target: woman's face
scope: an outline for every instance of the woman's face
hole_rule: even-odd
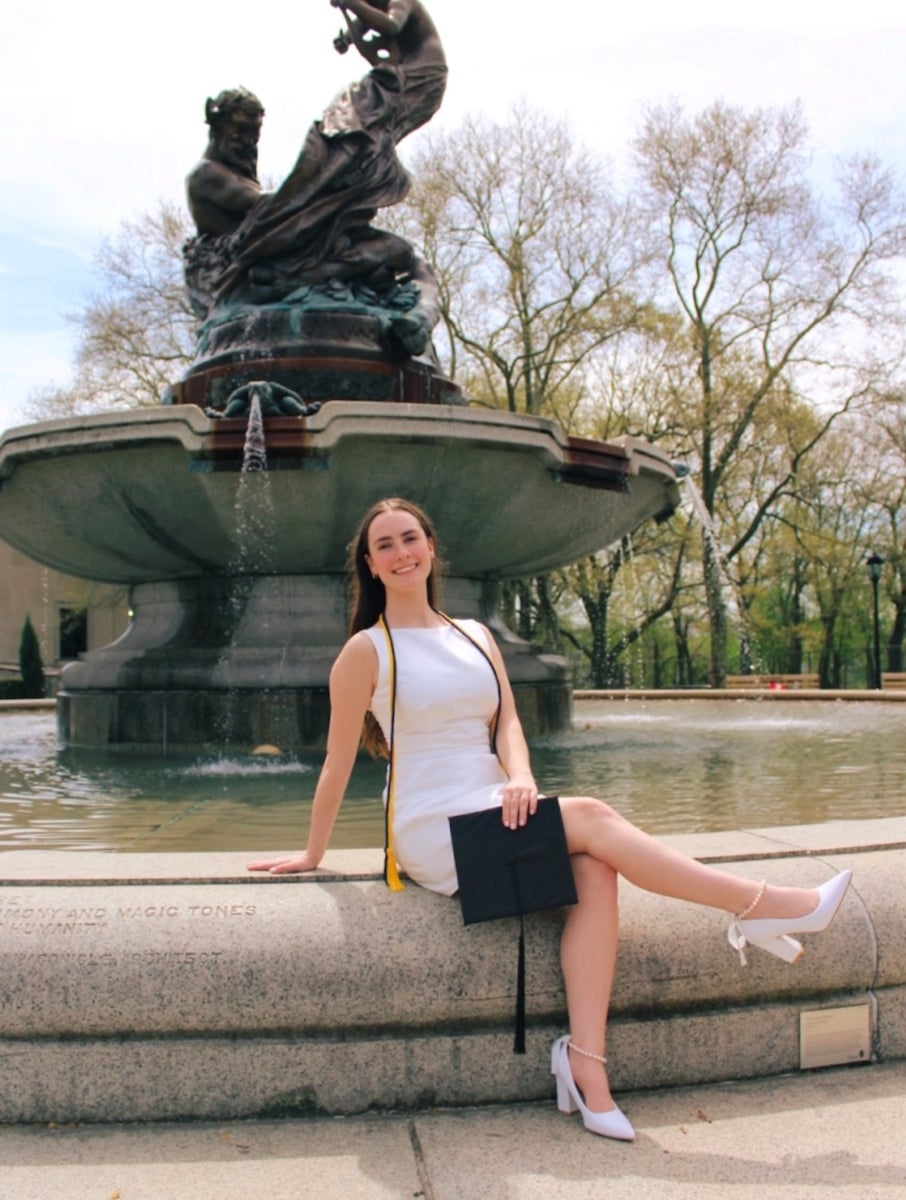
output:
[[[417,517],[401,508],[378,513],[368,528],[366,563],[374,575],[381,580],[388,592],[396,590],[409,591],[426,585],[434,561],[434,542],[427,535]]]

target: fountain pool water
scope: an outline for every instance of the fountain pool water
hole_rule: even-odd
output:
[[[725,830],[901,815],[906,791],[906,705],[810,702],[777,705],[755,701],[683,700],[675,701],[580,701],[572,730],[534,744],[535,774],[550,793],[600,795],[642,827],[658,834]],[[59,748],[51,714],[12,712],[0,716],[0,849],[81,849],[123,851],[254,851],[292,848],[302,842],[319,763],[317,756],[124,758]],[[332,843],[335,848],[380,846],[383,818],[379,802],[383,764],[362,761],[356,769]]]

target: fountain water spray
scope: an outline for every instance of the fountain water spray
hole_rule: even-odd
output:
[[[256,390],[252,394],[249,410],[249,414],[243,451],[242,468],[242,473],[261,471],[266,472],[268,468],[266,446],[261,409],[260,393]]]
[[[683,489],[688,497],[690,510],[698,521],[710,549],[710,560],[706,569],[714,569],[717,573],[717,581],[732,603],[727,608],[734,613],[740,645],[740,668],[743,674],[753,670],[753,659],[750,633],[747,624],[746,608],[738,584],[729,571],[712,516],[707,507],[703,495],[691,476],[683,477]]]

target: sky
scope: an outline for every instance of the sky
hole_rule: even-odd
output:
[[[184,177],[205,147],[204,102],[223,88],[244,85],[261,97],[267,111],[259,152],[259,172],[263,179],[280,180],[292,165],[308,126],[340,88],[363,73],[364,65],[353,50],[341,58],[330,45],[342,19],[326,0],[199,3],[171,0],[140,6],[106,0],[9,0],[0,60],[0,94],[4,103],[4,183],[0,193],[0,430],[24,422],[23,405],[34,388],[69,380],[75,331],[67,315],[76,312],[95,284],[91,265],[101,240],[163,199],[183,203]],[[824,0],[764,0],[756,6],[734,6],[714,0],[657,0],[609,7],[594,0],[571,6],[543,0],[500,3],[472,0],[426,0],[445,46],[451,71],[447,95],[433,126],[455,129],[470,112],[503,120],[520,100],[569,121],[576,139],[625,172],[630,143],[647,106],[677,100],[692,113],[719,99],[746,107],[786,105],[800,99],[813,136],[815,183],[826,186],[835,157],[871,150],[906,177],[906,22],[889,1],[865,0],[833,14]]]

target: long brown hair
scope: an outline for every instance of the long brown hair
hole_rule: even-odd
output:
[[[435,609],[439,603],[439,574],[443,567],[437,548],[437,538],[432,522],[426,513],[412,502],[397,496],[376,501],[365,514],[349,547],[348,570],[351,583],[351,598],[349,628],[350,635],[374,625],[384,611],[386,604],[386,592],[382,581],[374,577],[367,561],[370,526],[376,517],[384,512],[401,511],[409,514],[417,520],[425,534],[434,543],[435,555],[431,571],[427,580],[427,598],[430,606]],[[372,757],[389,757],[385,736],[370,710],[365,716],[361,743]]]

